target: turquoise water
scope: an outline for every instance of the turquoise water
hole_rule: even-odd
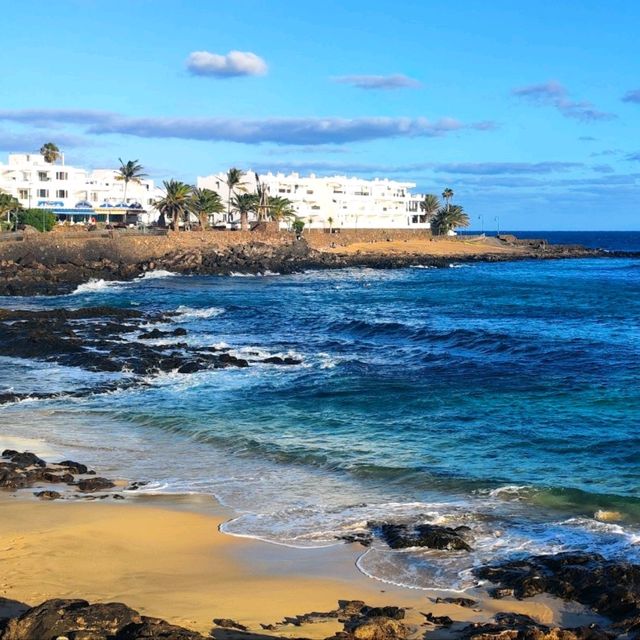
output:
[[[93,283],[66,297],[0,300],[0,306],[84,306],[104,304],[181,312],[173,321],[190,330],[186,340],[202,345],[227,344],[237,353],[295,354],[304,362],[294,367],[253,366],[248,369],[164,375],[149,380],[151,386],[88,398],[25,402],[0,409],[0,432],[6,436],[32,439],[32,447],[73,456],[125,477],[151,480],[150,491],[207,491],[238,510],[239,517],[225,526],[227,532],[298,546],[334,544],[336,535],[363,530],[368,520],[412,518],[451,525],[467,524],[476,532],[473,554],[443,554],[421,551],[392,552],[377,543],[358,561],[363,572],[407,586],[469,586],[472,566],[494,558],[529,552],[592,548],[609,555],[639,559],[640,529],[640,261],[632,259],[586,260],[460,265],[445,269],[351,270],[257,277],[191,277],[167,275],[126,284]],[[6,359],[0,373],[0,389],[66,389],[113,377]]]

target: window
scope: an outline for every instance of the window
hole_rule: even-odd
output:
[[[38,180],[41,181],[48,181],[49,179],[48,173],[40,171],[39,173],[38,171]]]
[[[90,198],[92,202],[97,202],[98,200],[98,193],[96,192],[91,192],[91,198]]]
[[[19,189],[18,192],[18,198],[21,199],[25,200],[29,198],[29,191],[26,189]]]
[[[58,171],[60,172],[56,172],[56,180],[60,180],[65,181],[63,180],[68,180],[68,173],[66,172]]]
[[[49,193],[48,189],[38,189],[37,194],[38,197],[43,198],[47,198],[49,197]]]
[[[56,197],[59,198],[67,198],[68,196],[68,191],[66,190],[56,190]]]
[[[315,192],[311,189],[309,189],[305,192],[308,194],[312,194]]]

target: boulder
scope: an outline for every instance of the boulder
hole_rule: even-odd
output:
[[[438,525],[424,524],[413,525],[390,523],[369,523],[370,529],[384,540],[391,549],[399,549],[417,547],[425,547],[433,549],[453,551],[471,551],[472,549],[463,536],[467,534],[468,527],[461,527],[455,529]]]
[[[82,479],[77,484],[78,490],[85,493],[104,490],[115,487],[115,483],[108,479],[101,477],[93,477],[95,478]]]
[[[42,500],[54,500],[62,498],[62,496],[59,492],[51,490],[42,490],[44,491],[35,492],[34,495]]]
[[[89,470],[87,466],[83,464],[70,460],[65,460],[58,463],[54,463],[58,466],[66,468],[70,473],[77,474],[91,474],[96,472]]]
[[[396,619],[385,617],[364,617],[345,623],[345,629],[351,636],[357,640],[395,640],[408,638],[408,629],[403,623]]]
[[[2,454],[2,457],[7,458],[19,467],[37,466],[44,467],[46,466],[46,462],[31,452],[20,452],[13,450],[5,449]]]
[[[139,613],[121,603],[95,604],[91,605],[87,601],[78,599],[52,599],[30,609],[17,618],[9,620],[1,640],[52,640],[64,635],[71,639],[73,634],[80,638],[79,632],[84,632],[85,636],[98,640],[118,637],[119,632],[128,625],[143,622]]]

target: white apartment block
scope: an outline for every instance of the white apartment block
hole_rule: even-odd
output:
[[[298,174],[267,173],[259,176],[260,182],[267,186],[270,196],[280,196],[291,201],[297,216],[305,221],[306,228],[361,229],[382,228],[395,229],[426,228],[430,226],[420,208],[424,196],[410,193],[415,183],[376,178],[372,180],[342,176],[318,177],[313,174],[302,176]],[[224,173],[197,178],[197,187],[211,189],[219,193],[227,206],[229,194]],[[249,171],[243,179],[245,191],[254,192],[256,187],[255,173]]]
[[[158,217],[153,207],[153,202],[162,195],[162,191],[155,186],[153,180],[143,180],[139,183],[131,181],[127,185],[126,202],[124,202],[124,182],[116,179],[117,171],[112,169],[98,169],[90,171],[64,164],[64,157],[55,163],[47,163],[39,153],[9,154],[7,164],[0,163],[0,190],[10,193],[26,208],[40,208],[49,210],[56,214],[60,221],[85,222],[93,218],[99,222],[129,222],[141,214],[152,219]]]

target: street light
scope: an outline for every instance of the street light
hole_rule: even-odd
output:
[[[478,218],[481,222],[481,232],[484,236],[484,218],[483,214],[482,214],[478,216]]]
[[[497,222],[497,235],[500,235],[500,220],[499,216],[495,216],[494,220]]]

